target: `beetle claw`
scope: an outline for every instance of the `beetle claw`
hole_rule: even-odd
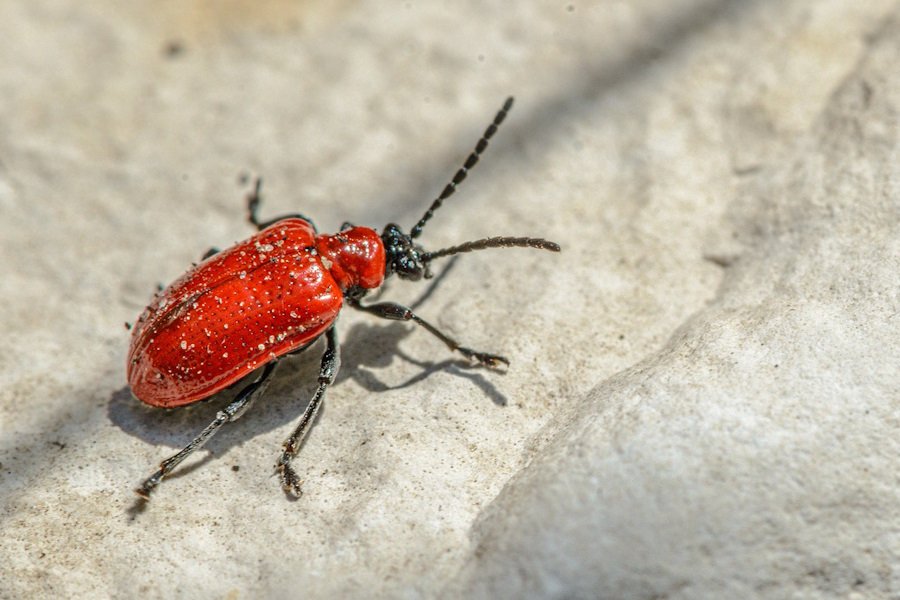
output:
[[[295,498],[300,498],[302,495],[301,485],[303,482],[297,475],[295,471],[287,464],[278,464],[276,468],[280,475],[282,487],[283,490],[286,494]]]
[[[503,356],[477,352],[473,352],[469,357],[473,359],[481,366],[493,369],[499,369],[503,367],[508,367],[510,363],[508,359]]]
[[[148,478],[137,488],[134,491],[137,495],[145,501],[149,501],[151,494],[161,481],[165,473],[162,468],[161,469]]]

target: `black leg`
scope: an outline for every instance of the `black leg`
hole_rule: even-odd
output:
[[[298,497],[302,494],[300,480],[290,463],[297,454],[321,405],[327,387],[334,382],[340,365],[339,348],[335,327],[333,326],[326,331],[327,346],[322,358],[317,388],[298,424],[292,433],[283,444],[283,451],[275,467],[281,478],[282,487],[287,494]]]
[[[210,247],[203,255],[201,259],[201,261],[205,260],[216,254],[220,252],[220,249],[215,247]]]
[[[260,221],[258,215],[258,210],[262,201],[260,192],[261,190],[261,178],[257,177],[254,186],[253,191],[248,194],[247,198],[248,220],[252,224],[260,231],[279,221],[289,218],[299,218],[304,220],[311,224],[314,230],[318,233],[314,223],[307,217],[299,213],[293,213],[284,215],[264,221]]]
[[[261,375],[254,381],[241,390],[233,401],[223,410],[218,412],[215,418],[200,434],[178,453],[163,461],[158,471],[145,480],[140,487],[135,490],[138,495],[148,500],[151,493],[169,473],[191,454],[202,447],[211,437],[215,435],[224,424],[235,421],[242,416],[250,406],[255,398],[264,390],[272,373],[277,365],[277,361],[272,361],[266,365]]]
[[[353,307],[379,317],[391,320],[412,321],[418,324],[445,343],[450,350],[458,352],[467,358],[475,361],[482,366],[493,368],[497,368],[502,364],[509,366],[509,361],[505,357],[476,351],[459,345],[456,341],[444,334],[432,325],[415,314],[407,307],[394,303],[386,302],[363,306],[357,301],[348,301]]]

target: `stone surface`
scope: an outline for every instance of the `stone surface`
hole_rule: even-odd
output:
[[[0,5],[0,209],[0,256],[3,260],[0,368],[0,596],[311,597],[895,597],[900,596],[898,327],[900,247],[900,81],[900,8],[895,1],[715,1],[491,4],[430,4],[244,2],[78,3],[43,0]],[[506,95],[518,102],[481,165],[429,226],[422,240],[432,248],[491,234],[541,235],[563,243],[563,255],[511,250],[461,257],[433,291],[392,281],[382,297],[403,301],[467,344],[511,357],[506,375],[467,368],[425,333],[349,313],[342,316],[343,370],[296,465],[306,476],[304,497],[288,502],[269,473],[279,447],[310,395],[318,364],[317,348],[284,364],[265,398],[164,485],[143,510],[130,489],[209,421],[225,398],[187,410],[165,412],[141,406],[124,387],[125,322],[135,319],[156,283],[169,281],[206,250],[245,237],[242,175],[264,175],[267,215],[302,210],[329,231],[348,219],[361,224],[413,223],[456,168]]]

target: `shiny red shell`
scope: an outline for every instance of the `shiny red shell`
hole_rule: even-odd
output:
[[[354,287],[377,288],[383,282],[385,270],[385,248],[378,234],[370,228],[353,227],[334,235],[316,235],[311,223],[299,218],[287,218],[272,225],[252,237],[210,257],[180,277],[153,300],[135,324],[128,359],[127,377],[133,394],[147,404],[163,407],[176,407],[202,400],[238,381],[267,362],[311,343],[334,322],[342,306],[344,292]]]

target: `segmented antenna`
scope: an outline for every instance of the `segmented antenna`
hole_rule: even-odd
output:
[[[411,229],[410,238],[414,239],[420,235],[424,226],[442,204],[444,200],[451,196],[456,190],[457,186],[465,180],[469,171],[478,163],[480,156],[487,147],[489,141],[497,131],[513,104],[514,98],[509,96],[477,143],[473,152],[469,155],[464,164],[453,177],[416,225]]]
[[[491,237],[483,239],[467,242],[460,245],[447,248],[433,252],[426,252],[421,255],[421,259],[427,263],[434,259],[446,256],[489,248],[504,247],[527,247],[552,251],[556,252],[560,251],[560,246],[553,242],[537,238],[513,237]]]

